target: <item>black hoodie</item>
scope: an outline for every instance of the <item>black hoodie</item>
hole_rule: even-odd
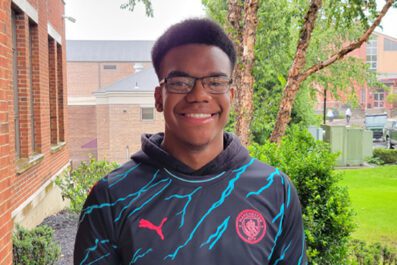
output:
[[[225,133],[224,138],[224,150],[212,161],[199,170],[194,170],[176,159],[160,147],[164,134],[146,135],[142,136],[142,150],[132,156],[131,160],[111,173],[96,184],[90,193],[81,213],[75,247],[74,264],[136,264],[149,265],[172,264],[206,265],[289,264],[306,264],[305,245],[300,205],[296,191],[288,177],[278,170],[251,157],[235,136]]]

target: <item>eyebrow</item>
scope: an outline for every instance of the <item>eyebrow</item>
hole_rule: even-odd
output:
[[[198,78],[196,77],[191,75],[185,72],[181,71],[171,71],[167,76],[167,78],[176,77],[189,77]],[[205,76],[206,77],[214,77],[223,76],[228,77],[228,75],[222,72],[212,72]]]

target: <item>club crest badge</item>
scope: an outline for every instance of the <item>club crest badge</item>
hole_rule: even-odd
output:
[[[266,233],[266,222],[262,214],[255,210],[251,209],[247,209],[240,212],[236,219],[236,230],[239,237],[245,242],[251,244],[256,244],[262,240]]]

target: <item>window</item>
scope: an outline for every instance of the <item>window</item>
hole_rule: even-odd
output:
[[[30,21],[29,26],[29,49],[30,81],[30,89],[31,101],[30,105],[31,113],[31,121],[32,149],[33,153],[41,153],[41,122],[42,118],[41,115],[40,92],[39,63],[39,48],[38,29],[38,25]]]
[[[56,42],[53,38],[49,37],[48,39],[48,43],[49,77],[49,91],[50,113],[50,126],[51,144],[54,146],[59,144],[65,141],[64,132],[64,100],[63,77],[63,65],[62,46]]]
[[[397,41],[390,40],[385,38],[384,41],[384,51],[397,51]]]
[[[116,70],[117,68],[117,66],[115,65],[104,65],[103,68],[105,70]]]
[[[30,103],[29,101],[30,115],[31,140],[32,152],[35,153],[40,152],[41,150],[40,140],[38,138],[40,125],[39,127],[39,121],[37,113],[40,106],[37,101],[39,97],[39,83],[37,82],[38,78],[38,64],[39,60],[38,53],[39,55],[38,46],[38,30],[37,25],[30,22],[29,25],[28,51],[29,57],[29,93]],[[37,81],[34,84],[34,78]]]
[[[377,67],[377,42],[376,37],[373,37],[368,40],[366,48],[366,63],[369,64],[369,69],[375,71],[376,71]]]
[[[13,97],[14,111],[15,145],[15,149],[16,157],[19,158],[20,156],[20,136],[19,115],[19,102],[18,79],[18,69],[17,60],[18,62],[17,55],[17,39],[16,32],[17,34],[16,27],[16,15],[14,11],[12,11],[12,48],[13,56],[12,60],[13,68]]]
[[[384,104],[385,94],[383,90],[379,90],[381,91],[377,91],[373,93],[374,99],[374,108],[383,108],[384,106]]]
[[[154,120],[154,108],[150,107],[145,107],[141,108],[141,120]]]
[[[48,51],[49,57],[48,55],[49,88],[49,92],[50,114],[50,127],[51,145],[58,145],[58,122],[57,115],[58,117],[57,100],[57,63],[56,43],[53,38],[49,37],[48,42]]]
[[[63,77],[63,65],[62,46],[59,44],[57,44],[57,85],[58,85],[57,89],[58,101],[57,100],[58,106],[58,123],[59,139],[60,143],[65,141],[64,122],[64,98]]]
[[[363,88],[361,90],[361,103],[364,104],[365,104],[366,100],[366,90],[367,89]]]
[[[36,119],[36,113],[35,109],[38,104],[34,102],[38,98],[33,80],[35,77],[38,61],[33,57],[38,56],[33,49],[37,48],[37,25],[30,21],[26,14],[12,10],[12,16],[11,20],[12,28],[12,50],[13,54],[12,61],[13,94],[15,139],[15,153],[17,159],[28,158],[36,152],[39,141],[37,137],[38,125],[39,120]]]

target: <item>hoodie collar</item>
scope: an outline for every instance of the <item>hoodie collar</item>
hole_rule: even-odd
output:
[[[250,158],[247,149],[242,146],[238,138],[234,135],[230,133],[224,133],[224,149],[217,157],[201,168],[197,170],[194,170],[185,164],[175,158],[161,147],[164,136],[163,132],[158,134],[143,134],[141,138],[142,144],[142,150],[131,157],[134,161],[145,163],[160,168],[165,168],[179,174],[198,176],[205,176],[217,174],[233,169],[237,168],[247,163]]]

